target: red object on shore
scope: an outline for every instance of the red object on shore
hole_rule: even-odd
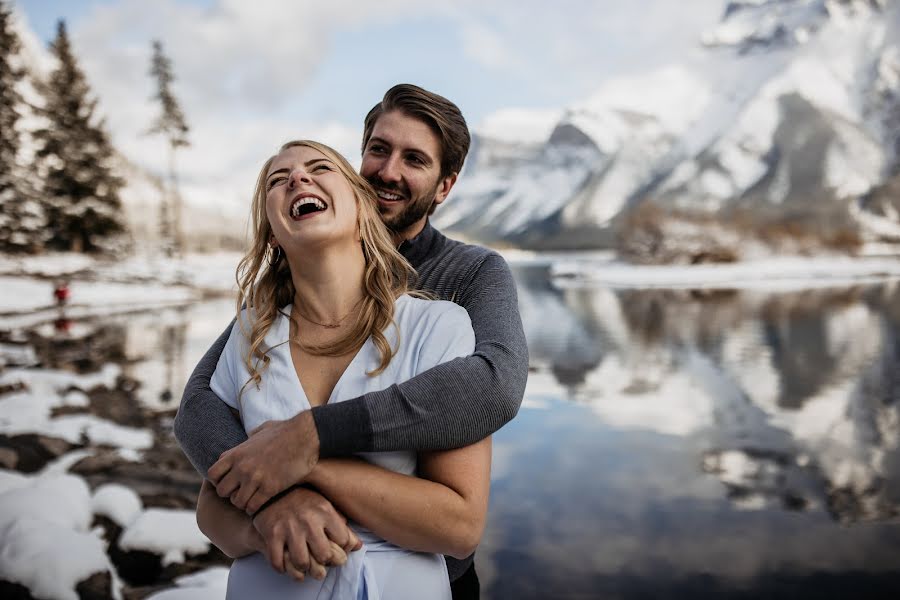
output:
[[[61,283],[56,286],[53,292],[53,295],[58,305],[62,305],[66,303],[70,296],[70,289],[66,283]]]

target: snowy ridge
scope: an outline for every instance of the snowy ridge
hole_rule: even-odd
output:
[[[567,108],[544,143],[536,147],[532,138],[516,147],[494,127],[476,133],[476,147],[465,175],[435,217],[437,226],[461,231],[487,241],[504,240],[529,248],[600,247],[610,243],[610,232],[619,217],[647,198],[684,209],[713,212],[733,206],[760,205],[773,215],[845,211],[899,166],[896,142],[900,129],[900,3],[814,0],[750,0],[726,4],[722,21],[703,36],[707,51],[687,62],[606,82],[584,101]],[[866,220],[848,215],[847,220],[875,240],[881,235],[868,229]]]

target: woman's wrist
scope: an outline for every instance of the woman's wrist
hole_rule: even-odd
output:
[[[266,544],[264,539],[254,525],[251,519],[245,533],[245,545],[249,548],[256,552],[265,553]]]
[[[319,460],[304,480],[305,483],[315,488],[322,488],[327,480],[328,468],[328,460]]]

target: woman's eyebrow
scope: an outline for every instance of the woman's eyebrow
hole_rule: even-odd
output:
[[[304,166],[308,168],[310,166],[316,163],[321,162],[327,162],[333,164],[331,160],[324,158],[315,158],[308,161],[304,163]],[[290,169],[286,167],[283,167],[274,171],[273,171],[267,175],[266,180],[270,179],[274,175],[282,173],[289,173]]]
[[[290,172],[288,168],[281,168],[272,172],[267,175],[266,180],[270,179],[272,176],[281,173],[286,173]]]

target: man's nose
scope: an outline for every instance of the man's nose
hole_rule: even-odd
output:
[[[388,156],[382,164],[378,174],[381,179],[386,182],[399,182],[401,178],[399,161],[399,157],[392,155]]]

